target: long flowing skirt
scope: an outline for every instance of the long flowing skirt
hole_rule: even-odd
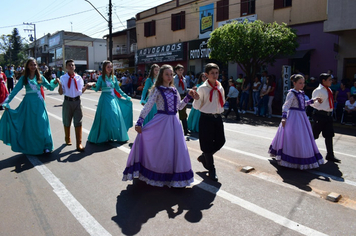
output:
[[[272,157],[275,157],[279,165],[291,168],[300,169],[307,169],[318,168],[320,164],[324,164],[323,158],[318,149],[314,139],[310,123],[304,111],[294,110],[289,110],[286,123],[284,129],[280,123],[280,125],[268,151]]]
[[[155,186],[183,187],[188,186],[193,182],[193,174],[189,155],[182,128],[177,115],[156,114],[154,118],[145,126],[143,126],[141,134],[138,134],[133,145],[127,161],[127,165],[123,173],[123,181],[129,180],[133,180],[133,178],[138,178],[148,184]]]
[[[128,130],[133,126],[133,108],[132,101],[129,101],[125,99],[120,98],[116,98],[118,101],[119,106],[121,110],[122,115],[126,126],[127,131]]]
[[[44,153],[44,150],[53,151],[53,144],[49,120],[44,101],[41,100],[36,93],[26,94],[19,106],[15,109],[8,109],[4,111],[0,121],[0,139],[7,145],[9,145],[14,152],[20,152],[24,154],[35,155],[39,155]]]
[[[199,131],[199,125],[200,115],[201,115],[200,111],[193,108],[191,108],[191,110],[189,114],[187,122],[188,126],[188,130],[198,133]]]
[[[144,126],[151,120],[152,120],[155,115],[157,112],[156,104],[154,104],[151,110],[144,120],[143,125]]]
[[[94,143],[102,143],[110,141],[116,141],[125,142],[129,140],[128,131],[124,117],[125,115],[130,117],[129,107],[127,103],[121,102],[122,99],[117,98],[108,93],[103,92],[100,97],[97,108],[94,121],[88,137],[88,141]],[[127,111],[124,114],[121,109],[120,103],[123,104],[123,108],[126,108]],[[131,124],[132,122],[132,105],[131,106]],[[133,104],[130,101],[126,102]]]

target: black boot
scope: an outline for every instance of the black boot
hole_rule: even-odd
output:
[[[339,159],[335,158],[333,150],[333,142],[332,137],[328,137],[330,138],[325,138],[325,143],[327,151],[326,160],[339,163],[342,162]]]
[[[209,175],[210,179],[215,180],[213,181],[218,181],[218,177],[217,177],[215,168],[214,163],[213,154],[211,153],[204,153],[206,164],[208,168],[209,172]]]
[[[182,120],[181,120],[184,132],[184,134],[185,136],[189,134],[188,128],[187,121],[186,119]]]

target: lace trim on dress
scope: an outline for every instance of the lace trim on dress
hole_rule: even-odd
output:
[[[194,180],[192,169],[186,172],[178,173],[158,173],[150,170],[141,165],[141,163],[136,163],[132,166],[126,167],[123,173],[123,181],[132,180],[134,178],[138,178],[143,181],[153,186],[157,186],[161,187],[165,185],[169,187],[182,187],[189,186]]]
[[[283,153],[281,149],[280,150],[276,150],[272,148],[272,146],[271,145],[268,152],[268,154],[269,152],[271,157],[275,157],[279,164],[283,166],[302,170],[305,169],[310,169],[319,167],[319,165],[324,164],[324,160],[321,154],[319,153],[315,153],[313,157],[303,158],[293,157]]]

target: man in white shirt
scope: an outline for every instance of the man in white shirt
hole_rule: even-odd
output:
[[[333,140],[334,134],[333,123],[333,119],[332,114],[334,106],[333,95],[330,87],[332,83],[332,79],[330,75],[326,73],[322,73],[319,78],[320,84],[312,93],[312,99],[319,98],[323,99],[321,103],[317,102],[310,105],[316,109],[313,112],[313,118],[314,122],[312,127],[313,129],[314,139],[318,139],[321,132],[325,139],[325,143],[327,151],[326,160],[334,162],[340,162],[340,159],[335,158],[333,150]]]
[[[72,145],[70,138],[70,128],[72,120],[75,128],[76,138],[77,145],[76,146],[78,151],[84,151],[84,148],[81,143],[82,141],[82,119],[83,115],[80,97],[85,91],[87,88],[93,85],[93,83],[89,83],[84,86],[84,82],[81,76],[75,73],[75,65],[73,59],[66,60],[66,65],[67,73],[61,76],[60,79],[59,89],[58,91],[60,95],[64,94],[64,100],[62,108],[62,119],[64,127],[65,133],[65,141],[67,145]]]

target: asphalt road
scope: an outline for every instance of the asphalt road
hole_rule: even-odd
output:
[[[80,153],[75,150],[75,145],[64,146],[64,132],[61,120],[61,105],[64,98],[55,91],[46,91],[46,103],[50,121],[55,149],[50,155],[30,156],[12,152],[10,147],[0,143],[0,235],[173,235],[356,235],[356,172],[355,127],[335,125],[337,133],[334,139],[334,147],[337,158],[342,160],[341,164],[327,163],[316,170],[302,171],[279,167],[266,153],[275,134],[279,120],[275,118],[269,119],[255,117],[251,114],[244,114],[240,123],[228,118],[224,124],[227,144],[214,156],[219,182],[214,182],[209,179],[205,170],[196,159],[200,154],[199,141],[196,134],[192,134],[187,142],[193,168],[195,181],[191,187],[180,189],[151,187],[140,181],[125,182],[121,180],[130,148],[136,136],[133,127],[129,131],[130,141],[124,144],[112,143],[97,145],[85,143],[93,121],[100,92],[86,91],[82,98],[84,114],[83,127],[83,138],[86,149],[84,153]],[[330,191],[342,194],[341,200],[336,203],[325,200]],[[135,123],[142,108],[138,99],[133,99]],[[23,89],[10,104],[13,109],[19,104],[24,94]],[[322,154],[325,155],[324,139],[318,139],[317,144]],[[248,174],[240,171],[246,166],[251,166],[256,169]],[[72,126],[71,137],[75,144],[74,128]]]

